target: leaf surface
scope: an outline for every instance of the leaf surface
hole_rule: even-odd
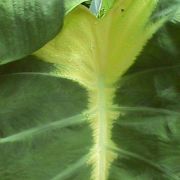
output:
[[[0,64],[2,64],[19,59],[32,53],[41,47],[50,40],[55,37],[59,31],[62,25],[64,11],[63,2],[62,0],[53,0],[49,1],[35,0],[29,0],[25,1],[19,0],[14,1],[12,0],[4,0],[0,2],[0,24],[1,22],[0,29]]]
[[[152,39],[142,51],[147,39],[142,42],[141,36],[147,37],[144,28],[149,27],[147,31],[159,28],[159,22],[154,24],[150,21],[148,13],[144,10],[145,6],[139,11],[135,11],[134,4],[116,4],[115,8],[105,18],[111,21],[98,20],[86,9],[79,7],[69,14],[66,19],[64,28],[61,34],[35,54],[39,57],[52,64],[48,64],[37,60],[32,57],[24,64],[22,60],[1,68],[2,84],[1,97],[9,106],[3,104],[1,109],[2,113],[0,122],[2,129],[0,144],[0,148],[3,154],[0,168],[4,173],[2,177],[17,177],[17,179],[27,179],[78,180],[122,180],[149,180],[153,179],[162,180],[179,180],[180,176],[180,155],[179,106],[180,93],[179,84],[179,25],[170,23],[163,27],[159,34]],[[125,26],[127,31],[119,33],[121,25],[125,25],[124,19],[129,20],[133,11],[137,13],[134,20],[141,15],[145,13],[149,19],[139,19],[145,26],[131,27]],[[19,96],[4,93],[12,90],[18,84],[16,91]],[[119,13],[120,9],[129,7],[127,14]],[[126,48],[136,47],[137,52],[132,50],[130,56]],[[19,152],[26,152],[21,156],[17,156]],[[18,107],[13,112],[11,107]],[[119,29],[115,30],[118,21]],[[17,152],[16,156],[8,156]],[[11,113],[6,113],[9,107]],[[108,38],[113,33],[112,39]],[[135,1],[141,5],[140,1]],[[9,77],[13,75],[13,80]],[[12,99],[11,104],[8,99]]]
[[[110,10],[112,8],[113,4],[115,1],[116,0],[103,0],[102,8],[103,8],[105,12],[106,10],[106,12]]]
[[[2,180],[12,179],[17,180],[30,179],[34,180],[65,179],[65,178],[84,179],[89,172],[89,168],[87,168],[86,160],[89,148],[91,145],[91,135],[87,120],[85,113],[87,103],[86,100],[86,94],[84,90],[76,84],[67,80],[62,79],[52,75],[48,75],[50,72],[47,67],[51,69],[49,65],[38,61],[31,61],[32,57],[29,59],[11,64],[1,69],[0,82],[1,86],[0,91],[0,151],[1,155],[0,160],[0,176]],[[81,170],[85,175],[79,175],[77,171]]]

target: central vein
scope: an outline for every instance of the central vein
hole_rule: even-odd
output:
[[[116,157],[117,156],[113,152],[109,151],[108,146],[114,146],[114,144],[111,139],[111,133],[113,121],[117,116],[116,112],[112,111],[113,103],[114,88],[110,88],[104,83],[102,79],[100,79],[97,86],[91,91],[89,91],[89,102],[90,100],[89,109],[93,110],[92,111],[90,111],[94,113],[90,115],[91,126],[93,131],[94,144],[91,150],[90,156],[91,154],[90,162],[93,167],[93,169],[91,179],[94,180],[107,180],[109,172],[109,169],[112,162]]]
[[[98,88],[97,95],[97,120],[97,126],[95,130],[96,131],[95,144],[95,152],[97,157],[96,162],[97,179],[101,180],[99,179],[105,180],[106,178],[106,174],[108,157],[106,147],[108,143],[107,142],[109,138],[108,139],[108,134],[109,134],[107,125],[108,123],[107,114],[107,110],[108,108],[106,102],[107,101],[106,98],[105,88],[103,84],[104,83],[100,83],[99,90]]]

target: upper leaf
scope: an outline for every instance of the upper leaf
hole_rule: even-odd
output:
[[[41,1],[43,0],[29,0],[25,1],[19,0],[14,1],[10,0],[4,0],[0,2],[0,64],[6,63],[10,61],[18,59],[30,54],[41,47],[55,36],[59,31],[62,24],[63,16],[64,12],[63,1],[61,0]]]

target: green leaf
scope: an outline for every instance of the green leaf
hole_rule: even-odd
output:
[[[86,109],[87,99],[85,91],[77,84],[68,80],[58,78],[52,73],[53,67],[38,60],[32,60],[31,56],[28,59],[10,64],[1,68],[0,83],[1,86],[0,91],[0,142],[0,176],[2,180],[12,179],[17,180],[29,179],[36,180],[63,179],[66,177],[77,179],[85,179],[90,169],[86,167],[86,158],[91,141],[91,135],[90,131],[84,110]],[[81,169],[81,176],[76,173],[76,171]],[[75,171],[76,175],[72,175]],[[85,174],[83,178],[82,173]]]
[[[81,6],[70,12],[66,18],[64,28],[58,36],[39,51],[35,53],[38,57],[51,63],[40,62],[33,56],[23,61],[15,62],[1,67],[0,96],[0,137],[0,159],[0,177],[5,179],[50,180],[86,180],[152,180],[180,180],[180,123],[179,119],[180,115],[179,59],[180,55],[179,42],[179,25],[170,23],[163,27],[161,31],[143,48],[151,36],[145,36],[154,33],[164,21],[152,22],[150,17],[155,5],[152,1],[142,4],[141,0],[129,1],[124,4],[116,4],[106,17],[97,20],[88,10]],[[120,11],[123,7],[124,11]]]
[[[115,179],[127,179],[132,180],[137,179],[141,180],[158,179],[167,180],[171,179],[176,180],[180,178],[180,126],[180,89],[179,85],[180,71],[180,64],[179,60],[180,56],[180,46],[179,48],[180,39],[178,35],[180,31],[180,26],[170,23],[166,25],[166,31],[163,29],[148,43],[144,50],[135,63],[124,76],[122,80],[119,83],[119,87],[116,93],[115,103],[118,104],[121,115],[114,125],[113,132],[113,138],[118,146],[115,150],[119,155],[116,161],[114,162],[111,176]],[[171,44],[167,43],[164,43],[164,37],[168,37],[171,41]]]
[[[41,47],[55,36],[59,31],[62,25],[63,13],[63,1],[61,0],[41,1],[43,0],[29,0],[25,1],[19,0],[14,1],[10,0],[0,1],[0,60],[0,64],[2,64],[15,60],[19,59],[25,56],[30,54],[35,51]]]
[[[174,15],[172,19],[172,21],[176,23],[176,22],[180,22],[180,3],[179,1],[178,7],[175,8],[177,8]]]
[[[160,3],[159,3],[155,13],[154,13],[156,18],[162,17],[165,16],[169,16],[169,20],[175,23],[179,21],[180,4],[180,0],[162,0],[164,1],[160,1]]]

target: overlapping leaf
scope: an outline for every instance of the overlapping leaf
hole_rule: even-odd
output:
[[[55,36],[59,31],[62,24],[64,11],[63,2],[62,0],[53,0],[49,1],[33,0],[24,1],[20,0],[13,1],[13,0],[0,1],[0,64],[3,64],[13,60],[16,60],[30,54],[41,47]]]
[[[3,180],[11,179],[44,180],[48,179],[57,180],[77,180],[92,179],[92,167],[87,163],[90,157],[89,153],[93,145],[92,138],[92,131],[89,127],[89,118],[83,113],[87,110],[88,98],[85,91],[79,85],[71,81],[56,77],[63,74],[63,65],[61,64],[61,73],[57,72],[57,64],[66,60],[70,63],[74,58],[78,62],[72,66],[83,70],[81,57],[90,58],[94,49],[91,45],[91,41],[87,38],[92,33],[85,28],[78,32],[73,29],[66,29],[66,31],[74,30],[74,40],[66,35],[66,41],[54,41],[48,53],[46,60],[56,63],[56,64],[46,64],[31,57],[28,61],[15,63],[1,67],[0,95],[2,100],[0,104],[0,149],[1,153],[0,176]],[[114,98],[114,103],[118,106],[113,106],[114,110],[119,112],[120,116],[114,122],[112,130],[112,139],[116,146],[110,146],[113,144],[106,144],[108,152],[115,152],[117,155],[116,159],[112,162],[109,171],[109,180],[127,180],[148,180],[152,179],[163,180],[179,180],[180,176],[180,130],[180,114],[179,110],[180,106],[180,89],[179,84],[180,76],[179,72],[180,68],[179,61],[180,56],[179,49],[180,40],[178,35],[180,30],[178,25],[169,23],[149,43],[138,58],[136,62],[122,78],[117,84],[118,89]],[[89,28],[88,23],[95,20],[89,13],[87,17],[83,16],[80,22],[81,28],[85,23]],[[58,53],[53,49],[53,45],[57,45],[61,47],[67,46],[62,53],[54,59],[52,58]],[[78,70],[74,75],[79,75],[73,80],[82,80],[87,77],[86,72],[78,74]],[[79,19],[74,19],[73,21],[69,21],[69,25],[75,25]],[[88,114],[95,116],[95,108]],[[89,49],[82,45],[87,42]],[[75,10],[74,16],[78,17],[78,12]],[[78,37],[83,37],[78,44]],[[94,179],[103,180],[93,176]],[[82,52],[77,50],[81,48]],[[68,72],[72,75],[74,72]]]

